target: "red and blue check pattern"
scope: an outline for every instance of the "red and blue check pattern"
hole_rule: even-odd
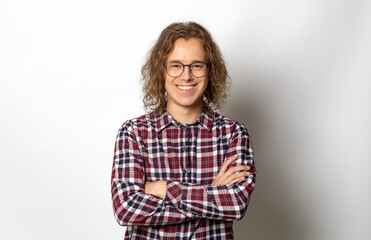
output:
[[[118,132],[115,148],[112,176],[112,195],[114,211],[117,220],[120,225],[127,226],[126,239],[233,239],[233,231],[232,226],[233,220],[239,220],[244,216],[255,182],[256,171],[254,165],[252,147],[247,130],[242,124],[228,119],[216,113],[207,113],[205,110],[193,124],[183,125],[172,118],[165,109],[161,114],[150,113],[125,122]],[[223,161],[237,153],[239,157],[230,167],[243,164],[251,167],[251,175],[244,180],[230,185],[210,186],[220,170]],[[165,199],[144,193],[144,183],[159,180],[167,180],[167,191]]]

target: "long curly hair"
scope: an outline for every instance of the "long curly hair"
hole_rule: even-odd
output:
[[[181,37],[187,40],[191,38],[197,38],[202,40],[204,48],[207,54],[209,63],[210,65],[208,74],[209,80],[208,84],[203,96],[206,110],[211,111],[222,108],[224,104],[230,88],[230,83],[228,74],[223,57],[218,46],[213,40],[210,33],[202,26],[194,22],[188,22],[184,23],[180,22],[176,22],[171,24],[163,30],[155,44],[149,52],[148,54],[146,63],[143,65],[141,70],[143,78],[142,77],[144,95],[143,102],[146,110],[153,110],[156,112],[162,111],[166,106],[166,96],[164,72],[165,70],[163,65],[166,61],[174,46],[174,42]]]

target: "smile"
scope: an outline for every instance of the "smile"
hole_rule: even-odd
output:
[[[191,89],[195,87],[197,84],[193,85],[176,85],[177,87],[178,88],[182,90],[185,90],[186,91]]]

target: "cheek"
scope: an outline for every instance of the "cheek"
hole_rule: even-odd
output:
[[[206,78],[204,81],[204,84],[206,86],[204,86],[206,90],[206,87],[210,84],[208,79]]]
[[[211,85],[211,81],[210,83],[209,80],[206,80],[205,83],[203,91],[204,95],[206,93],[204,92],[208,91],[206,90],[212,86],[208,86]]]
[[[172,87],[173,87],[172,83],[172,79],[168,78],[164,78],[163,83],[163,84],[165,91],[171,91]]]
[[[164,83],[163,81],[165,91],[168,91],[168,84],[166,80],[164,80]]]

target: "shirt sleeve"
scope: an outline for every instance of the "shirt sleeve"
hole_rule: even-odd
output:
[[[130,122],[126,122],[118,132],[115,147],[114,160],[111,181],[111,190],[115,217],[120,225],[126,226],[131,225],[156,225],[156,226],[183,222],[191,218],[193,214],[185,213],[180,213],[173,205],[154,195],[145,194],[144,189],[144,178],[145,174],[144,169],[144,162],[134,134],[132,132],[132,127]]]
[[[165,200],[172,203],[182,213],[187,213],[196,218],[203,218],[216,219],[228,221],[239,220],[244,216],[248,204],[255,185],[256,171],[253,158],[253,151],[250,139],[247,130],[243,125],[236,123],[224,161],[235,154],[238,154],[238,159],[232,163],[230,167],[241,165],[246,165],[251,167],[251,175],[244,180],[230,185],[206,186],[197,185],[172,181],[167,181],[167,192]]]

